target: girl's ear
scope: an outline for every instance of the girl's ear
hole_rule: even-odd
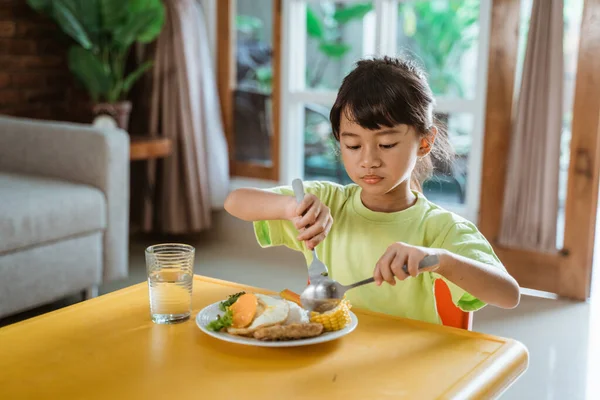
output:
[[[437,127],[433,126],[429,130],[427,134],[420,139],[420,145],[418,153],[418,157],[423,157],[430,153],[434,144],[438,131]]]

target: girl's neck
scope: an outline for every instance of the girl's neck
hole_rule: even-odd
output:
[[[402,211],[416,204],[417,198],[411,190],[409,180],[401,183],[389,192],[380,195],[376,194],[370,194],[364,191],[361,191],[361,200],[364,206],[372,211],[388,213]]]

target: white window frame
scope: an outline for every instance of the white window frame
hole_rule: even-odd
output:
[[[318,3],[319,0],[290,0],[284,2],[283,8],[282,35],[283,44],[282,48],[281,123],[280,152],[282,161],[280,165],[280,183],[290,182],[295,178],[304,176],[304,145],[303,130],[304,114],[303,103],[315,103],[330,107],[334,104],[336,91],[309,90],[304,87],[304,80],[306,65],[306,3]],[[479,31],[476,89],[473,99],[461,99],[438,97],[436,111],[451,113],[470,113],[474,118],[468,166],[467,192],[465,198],[465,203],[461,205],[440,203],[440,205],[474,222],[478,219],[485,109],[487,82],[487,71],[492,0],[480,0]],[[373,0],[376,20],[375,55],[396,54],[396,28],[397,18],[385,18],[386,15],[395,15],[399,0]],[[342,0],[350,3],[362,0]]]

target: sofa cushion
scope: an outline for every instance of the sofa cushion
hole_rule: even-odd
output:
[[[0,172],[0,254],[62,239],[105,229],[106,225],[106,210],[105,197],[101,191],[89,186],[58,180],[14,173]]]

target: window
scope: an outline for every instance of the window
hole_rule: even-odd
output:
[[[272,0],[236,0],[235,29],[236,34],[235,51],[235,78],[234,101],[235,160],[268,166],[272,166],[271,141],[273,135],[272,124],[272,83],[273,75],[272,66],[273,44]]]
[[[420,0],[400,3],[398,7],[398,42],[397,49],[398,53],[408,53],[421,61],[429,76],[429,83],[435,95],[440,96],[465,99],[472,99],[476,97],[477,77],[477,45],[479,33],[479,0]]]
[[[274,180],[278,179],[279,137],[279,109],[280,54],[281,0],[222,0],[217,5],[217,48],[220,49],[217,66],[219,92],[229,150],[232,175]]]
[[[357,1],[291,0],[284,5],[283,20],[285,42],[283,46],[283,74],[282,157],[287,161],[281,165],[280,178],[281,182],[290,182],[294,177],[302,176],[306,179],[327,179],[345,184],[350,182],[339,160],[337,142],[332,138],[329,120],[329,112],[342,79],[353,67],[356,60],[362,57],[380,55],[406,55],[420,62],[426,70],[437,101],[437,117],[447,126],[450,139],[457,153],[457,160],[453,168],[438,168],[433,178],[424,184],[425,194],[431,199],[474,221],[477,217],[483,124],[484,120],[487,50],[491,0],[467,0],[399,1],[387,0]]]
[[[436,115],[447,127],[450,139],[457,153],[456,163],[450,168],[439,166],[433,178],[424,184],[425,194],[434,201],[474,221],[477,217],[487,73],[487,56],[492,0],[287,0],[226,0],[218,3],[220,25],[224,19],[230,25],[228,30],[218,29],[218,48],[236,49],[229,57],[236,62],[219,62],[220,86],[225,82],[228,88],[224,113],[231,123],[225,123],[232,156],[232,175],[269,179],[287,183],[300,176],[306,179],[327,179],[343,183],[350,182],[339,160],[337,144],[332,138],[329,123],[329,111],[335,100],[337,89],[358,58],[381,55],[402,55],[411,57],[422,64],[428,75],[437,102]]]
[[[321,1],[306,5],[306,86],[312,89],[337,90],[343,78],[353,67],[354,61],[360,58],[366,53],[371,52],[375,45],[374,28],[372,24],[374,13],[374,7],[372,2],[364,2],[352,4],[332,1]]]

